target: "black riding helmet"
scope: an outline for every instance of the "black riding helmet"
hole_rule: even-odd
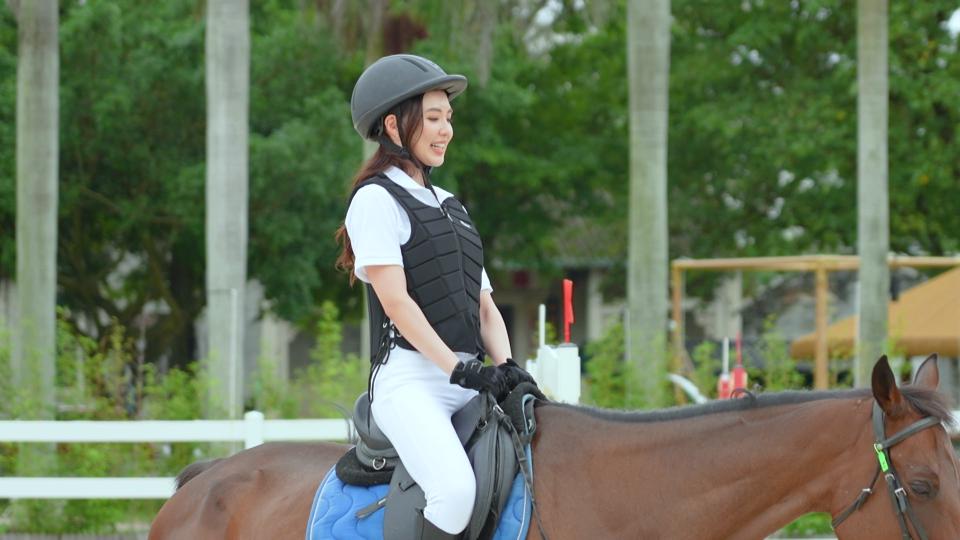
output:
[[[468,84],[465,76],[457,74],[448,74],[434,62],[419,56],[408,54],[397,54],[381,58],[366,68],[355,84],[351,99],[351,110],[354,127],[362,138],[384,143],[380,137],[382,130],[382,118],[396,105],[411,97],[433,90],[445,90],[451,100],[463,92]]]

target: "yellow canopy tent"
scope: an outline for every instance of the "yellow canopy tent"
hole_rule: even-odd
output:
[[[942,274],[902,293],[897,301],[890,302],[888,309],[888,334],[895,339],[897,348],[909,356],[919,356],[936,353],[946,357],[960,357],[960,267]],[[827,330],[828,351],[831,357],[842,355],[851,356],[854,350],[857,316],[853,315],[830,325]],[[791,343],[790,354],[795,358],[813,358],[815,354],[816,336],[815,332],[800,337]]]

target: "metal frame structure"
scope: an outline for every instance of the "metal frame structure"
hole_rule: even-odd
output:
[[[858,256],[832,255],[802,255],[797,256],[701,259],[677,259],[671,262],[672,313],[672,342],[675,353],[675,362],[682,358],[681,353],[686,354],[683,338],[683,316],[682,307],[684,280],[684,272],[690,270],[713,271],[764,271],[787,272],[812,272],[816,275],[815,298],[816,302],[815,331],[817,337],[815,358],[814,385],[816,389],[827,389],[829,379],[827,363],[828,357],[827,331],[828,321],[828,273],[834,271],[857,270],[860,264]],[[930,267],[945,268],[960,266],[960,257],[908,256],[890,256],[887,261],[890,268],[910,267],[915,268]]]

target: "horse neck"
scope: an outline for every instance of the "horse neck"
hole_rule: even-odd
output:
[[[613,422],[592,418],[590,431],[607,431],[600,439],[599,468],[609,469],[618,478],[641,478],[636,495],[643,498],[645,489],[684,508],[684,529],[691,532],[700,527],[714,538],[758,538],[773,532],[800,515],[820,511],[829,512],[853,499],[869,478],[870,399],[818,399],[803,403],[712,414],[679,420],[659,422]],[[621,499],[627,513],[638,506],[635,499]],[[717,529],[729,523],[727,532]]]

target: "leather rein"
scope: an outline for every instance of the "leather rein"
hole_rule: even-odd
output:
[[[878,463],[875,475],[869,485],[863,489],[857,499],[831,522],[834,530],[853,513],[861,508],[871,494],[879,476],[883,474],[899,524],[903,540],[913,540],[907,524],[908,520],[920,540],[927,540],[926,532],[910,506],[906,492],[894,467],[889,454],[889,449],[918,432],[940,424],[940,419],[929,416],[917,421],[889,438],[885,438],[884,414],[878,403],[874,402],[872,414],[872,421],[875,439],[873,447]]]

